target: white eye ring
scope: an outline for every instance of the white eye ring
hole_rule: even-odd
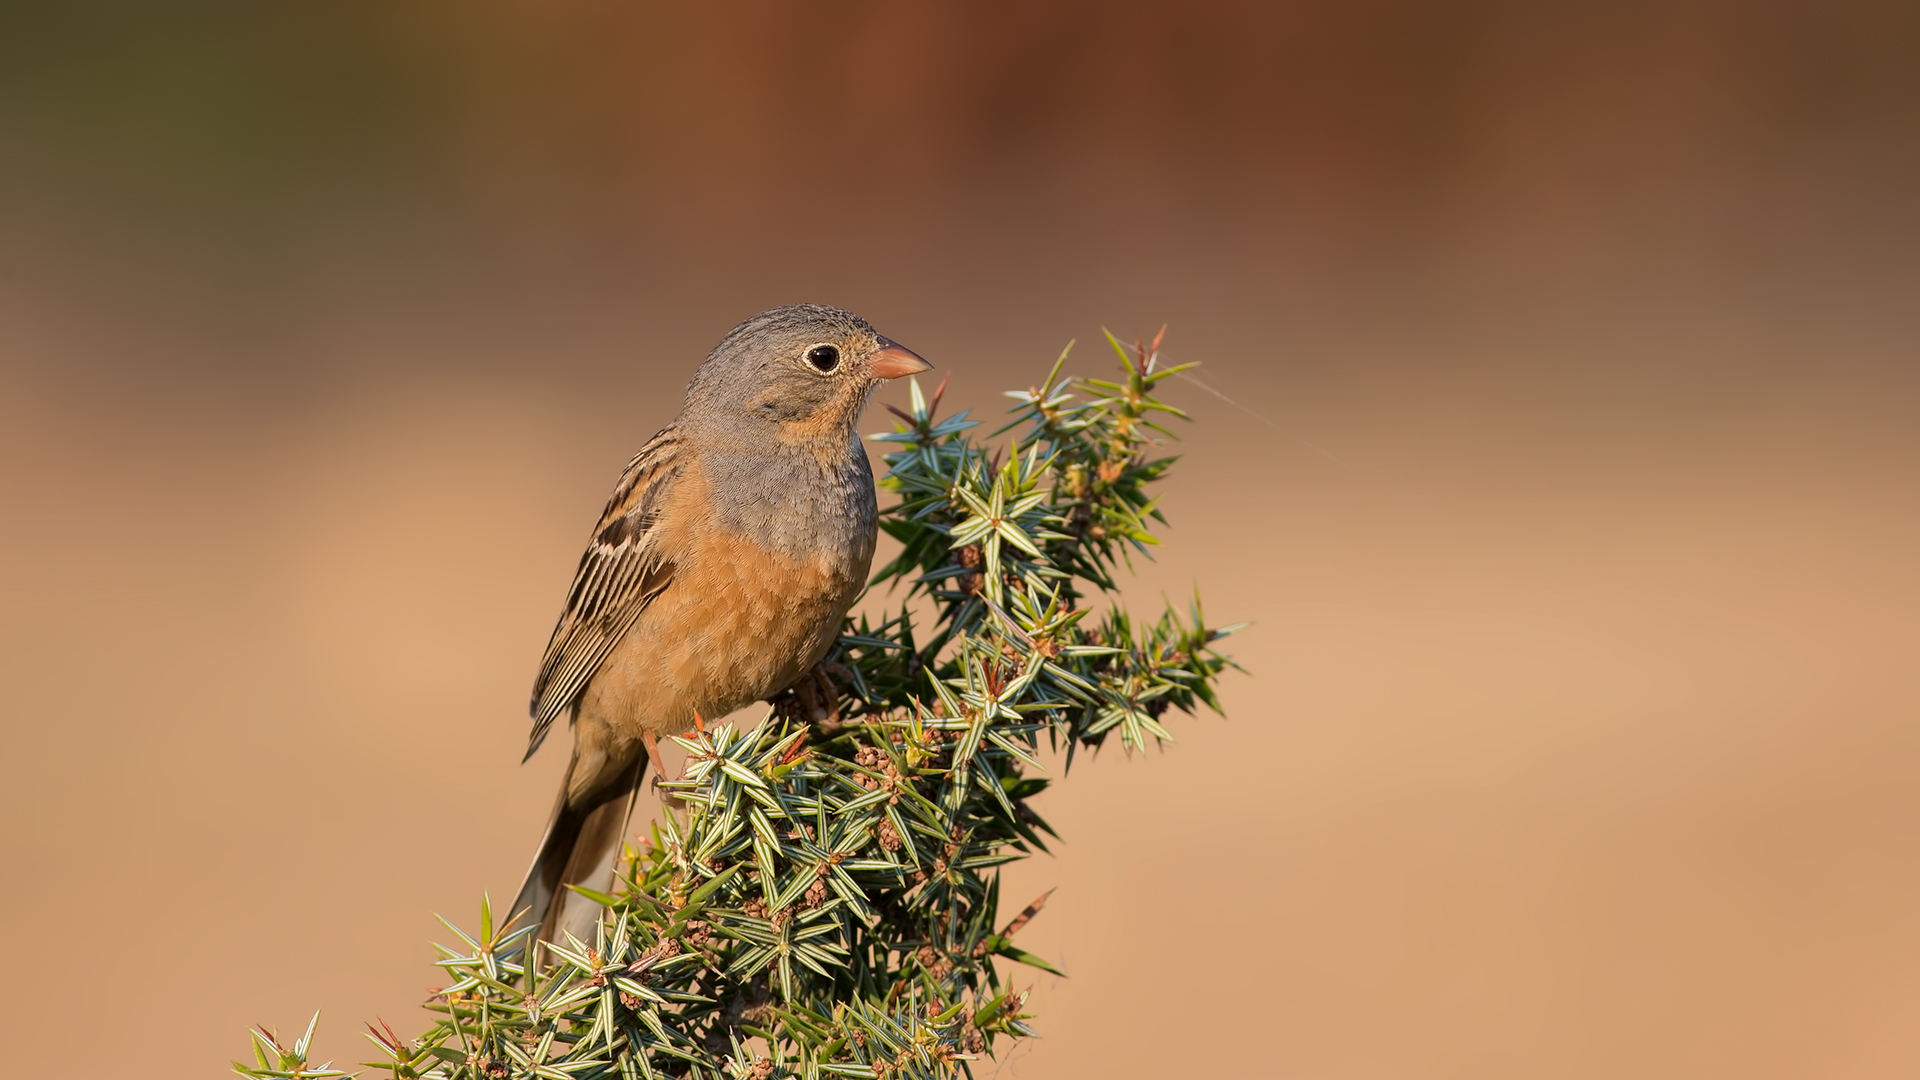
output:
[[[832,374],[841,364],[841,353],[839,348],[831,344],[818,344],[808,349],[805,355],[806,361],[813,369],[822,374]]]

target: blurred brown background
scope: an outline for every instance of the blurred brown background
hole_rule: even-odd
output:
[[[4,1021],[12,1074],[219,1076],[254,1022],[297,1030],[320,1007],[324,1055],[362,1060],[361,1020],[420,1026],[439,912],[471,925],[481,893],[511,895],[548,809],[562,754],[521,766],[525,693],[586,529],[625,457],[674,412],[691,368],[734,321],[771,304],[811,298],[856,308],[951,375],[950,399],[990,412],[1078,336],[1077,370],[1101,372],[1100,325],[1128,335],[1171,322],[1168,351],[1235,404],[1183,382],[1170,395],[1198,418],[1168,492],[1169,543],[1131,595],[1144,607],[1200,584],[1217,619],[1249,619],[1226,719],[1182,720],[1166,753],[1099,759],[1044,800],[1064,846],[1011,872],[1010,902],[1061,886],[1029,936],[1072,977],[1028,978],[1044,1036],[983,1076],[1574,1077],[1896,1077],[1920,1072],[1920,198],[1920,10],[1909,4],[1739,1],[1102,3],[8,5],[0,14],[0,664],[6,681]]]

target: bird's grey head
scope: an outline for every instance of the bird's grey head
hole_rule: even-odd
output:
[[[683,422],[744,431],[771,425],[787,440],[848,437],[872,389],[882,381],[931,369],[929,363],[881,335],[864,319],[847,311],[823,305],[799,304],[766,310],[741,323],[723,338],[700,367],[689,386]]]

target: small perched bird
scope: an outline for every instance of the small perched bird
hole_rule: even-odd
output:
[[[874,551],[877,513],[873,477],[855,425],[877,383],[928,370],[930,365],[849,312],[821,305],[792,305],[756,314],[726,335],[695,372],[678,418],[649,441],[625,468],[583,554],[532,690],[529,758],[563,714],[574,731],[574,751],[547,830],[513,908],[537,922],[536,941],[556,941],[564,929],[589,942],[602,909],[565,886],[607,889],[645,767],[658,759],[656,736],[683,731],[788,688],[822,659],[864,583]]]

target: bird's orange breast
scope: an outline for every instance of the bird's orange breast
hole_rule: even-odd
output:
[[[798,557],[777,553],[755,538],[728,530],[709,512],[703,477],[684,476],[661,518],[661,551],[676,565],[672,582],[648,607],[601,666],[580,697],[579,724],[605,724],[609,736],[636,738],[643,732],[676,733],[692,728],[695,711],[710,720],[785,689],[817,662],[831,644],[870,567],[875,539],[870,529],[850,543]],[[842,533],[823,522],[823,533]]]

